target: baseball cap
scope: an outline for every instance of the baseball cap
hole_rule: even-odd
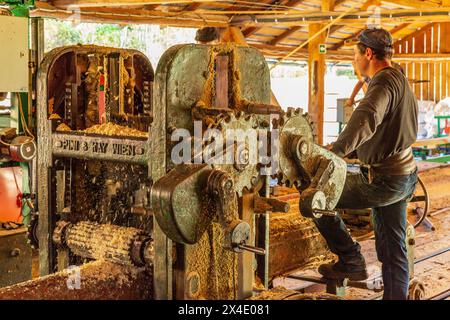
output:
[[[391,34],[386,30],[381,28],[377,29],[373,28],[369,28],[362,31],[357,38],[349,40],[345,45],[354,45],[360,43],[366,46],[376,50],[385,51],[393,51],[393,40]]]

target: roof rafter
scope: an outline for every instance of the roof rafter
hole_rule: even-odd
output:
[[[294,7],[298,5],[305,0],[295,0],[281,1],[277,0],[279,1],[271,1],[274,3],[279,3],[287,7]],[[248,37],[262,29],[262,27],[249,27],[244,30],[243,31],[244,36],[247,37]]]

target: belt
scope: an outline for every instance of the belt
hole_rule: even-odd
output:
[[[371,178],[376,175],[408,175],[412,174],[417,171],[417,167],[413,155],[411,147],[400,152],[385,159],[382,163],[367,165],[361,165],[368,170],[369,176],[369,180],[373,180]]]

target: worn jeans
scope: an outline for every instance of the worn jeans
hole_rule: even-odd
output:
[[[341,197],[336,208],[345,209],[357,209],[372,208],[377,257],[382,263],[382,272],[384,287],[383,299],[390,300],[403,300],[407,298],[409,282],[409,275],[406,245],[406,211],[407,201],[414,191],[417,180],[417,173],[400,176],[376,175],[371,183],[369,183],[367,172],[363,167],[359,173],[347,173],[346,183]],[[341,217],[337,215],[336,217],[324,217],[314,220],[320,232],[325,239],[331,251],[337,255],[342,262],[348,265],[360,266],[363,259],[360,253],[360,245],[352,239]]]

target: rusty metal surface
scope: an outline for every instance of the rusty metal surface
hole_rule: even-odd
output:
[[[172,148],[176,142],[170,141],[170,131],[179,128],[186,129],[194,135],[193,109],[200,100],[208,110],[216,107],[211,101],[216,101],[214,93],[215,65],[215,58],[220,55],[228,55],[230,77],[228,110],[239,110],[239,104],[243,101],[264,104],[270,103],[270,77],[268,68],[264,58],[258,51],[248,47],[232,46],[180,45],[171,48],[164,53],[159,62],[156,72],[154,96],[154,121],[152,125],[152,155],[151,174],[155,182],[174,167],[170,159]],[[237,260],[235,254],[225,250],[221,245],[220,240],[223,235],[220,225],[212,223],[197,244],[188,246],[176,245],[177,259],[174,268],[175,297],[179,299],[201,297],[212,299],[232,299],[237,297]],[[155,295],[167,298],[171,296],[171,243],[156,227],[155,232],[155,250],[161,254],[155,256]],[[250,262],[246,267],[251,270],[252,266]],[[207,120],[205,115],[198,120]],[[192,286],[198,289],[193,293]],[[254,221],[249,221],[251,226]],[[218,106],[222,105],[220,100]]]
[[[167,174],[153,184],[151,195],[152,209],[159,225],[167,236],[178,243],[196,244],[214,218],[212,212],[210,216],[205,215],[204,205],[203,203],[207,177],[211,170],[209,166],[205,164],[191,165],[181,164],[176,167]]]
[[[27,244],[26,229],[22,228],[14,230],[2,230],[0,227],[0,287],[6,286],[25,281],[31,279],[31,264],[32,252],[30,246]]]
[[[146,158],[148,155],[147,151],[148,145],[147,139],[143,138],[117,137],[110,137],[87,135],[72,133],[63,134],[61,133],[54,133],[52,136],[52,148],[54,157],[65,157],[81,159],[102,160],[107,160],[117,162],[124,162],[132,164],[139,164],[146,165],[150,160]]]
[[[87,150],[72,150],[76,143],[70,143],[68,135],[64,134],[52,136],[57,123],[64,123],[74,130],[82,130],[98,121],[98,81],[100,68],[105,68],[102,59],[113,54],[120,56],[120,88],[127,89],[125,94],[120,90],[118,97],[122,111],[130,115],[129,125],[141,130],[147,130],[151,116],[151,85],[154,79],[153,69],[147,57],[138,51],[94,46],[70,46],[54,49],[46,55],[39,68],[37,78],[37,135],[38,149],[37,170],[38,210],[40,218],[38,229],[40,264],[40,275],[46,275],[55,271],[57,253],[51,238],[57,216],[63,213],[69,216],[71,221],[76,221],[87,217],[92,220],[109,219],[118,224],[135,225],[127,211],[132,194],[122,195],[106,194],[111,185],[108,181],[120,179],[124,180],[124,188],[136,189],[140,182],[145,183],[141,175],[141,171],[130,163],[136,163],[145,166],[150,153],[149,148],[142,142],[133,138],[120,142],[114,139],[86,138]],[[97,160],[110,160],[114,154],[119,161],[128,161],[128,166],[113,168]],[[89,212],[104,212],[110,202],[117,213],[109,218],[102,214],[93,217]],[[118,142],[115,150],[113,144],[103,154],[101,144],[107,140],[113,143]],[[106,95],[106,111],[110,112],[111,95]],[[123,77],[129,79],[130,75],[134,77],[134,81],[125,85]],[[132,96],[133,92],[138,95],[139,107],[135,102]],[[53,155],[54,143],[62,145]],[[124,122],[127,118],[122,116],[113,121]],[[92,163],[74,158],[95,159]],[[108,73],[105,69],[104,77],[108,78]],[[73,158],[63,159],[66,155]],[[63,177],[58,182],[57,176]],[[49,120],[51,114],[55,117]]]
[[[84,264],[79,270],[79,289],[77,289],[77,274],[74,269],[63,271],[12,286],[0,289],[0,300],[114,300],[119,299],[123,300],[127,299],[140,300],[149,299],[152,297],[151,284],[151,277],[147,270],[142,268],[140,269],[133,268],[102,261],[98,261]],[[69,289],[68,283],[73,288]]]

